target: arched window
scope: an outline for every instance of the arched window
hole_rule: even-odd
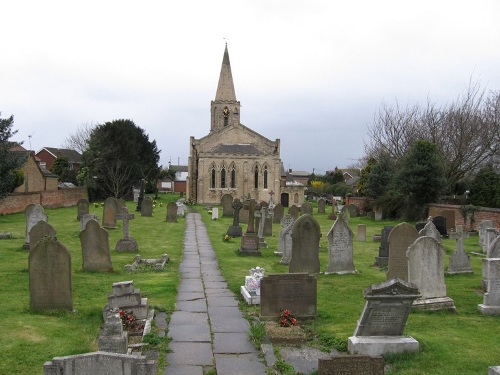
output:
[[[232,189],[236,188],[236,175],[234,165],[231,170],[231,177],[230,186]]]
[[[224,166],[221,171],[221,188],[226,188],[226,170]]]
[[[265,166],[263,174],[263,185],[264,189],[267,189],[268,187],[268,171],[267,166]]]
[[[224,125],[225,126],[229,125],[228,124],[229,116],[229,110],[226,106],[223,111]]]
[[[258,166],[255,166],[254,173],[254,188],[257,189],[258,189],[259,185],[259,175]]]
[[[299,197],[298,193],[295,193],[294,198],[294,203],[298,203],[299,199]]]
[[[216,174],[215,167],[212,167],[211,172],[211,181],[210,185],[211,189],[215,189],[216,185]]]

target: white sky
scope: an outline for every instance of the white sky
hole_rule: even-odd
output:
[[[473,0],[376,1],[284,0],[109,1],[0,0],[0,110],[3,118],[13,115],[18,133],[13,139],[37,151],[44,146],[57,147],[83,123],[102,123],[116,119],[131,119],[156,141],[161,152],[161,164],[187,164],[190,135],[199,138],[208,134],[210,127],[210,101],[214,99],[224,50],[224,36],[229,39],[228,45],[236,95],[242,106],[241,122],[271,140],[281,138],[281,158],[286,168],[322,173],[335,167],[345,167],[363,155],[368,125],[372,123],[374,113],[384,103],[392,104],[397,100],[403,106],[426,102],[427,98],[441,105],[454,101],[465,91],[471,78],[487,90],[500,91],[500,0]]]

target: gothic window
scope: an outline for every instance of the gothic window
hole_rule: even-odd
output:
[[[258,189],[259,185],[259,175],[258,166],[255,166],[254,173],[254,188],[257,189]]]
[[[226,188],[226,170],[224,166],[221,171],[221,188]]]
[[[234,166],[233,166],[231,170],[231,177],[230,186],[232,189],[236,188],[236,174]]]
[[[299,199],[299,197],[297,193],[295,193],[294,198],[294,203],[298,203]]]
[[[229,125],[228,124],[229,116],[229,110],[226,106],[223,111],[224,125],[225,126]]]
[[[211,181],[210,185],[211,189],[215,189],[216,185],[216,174],[215,167],[212,167],[211,172]]]
[[[268,172],[267,165],[264,169],[263,176],[263,185],[264,189],[267,189],[268,187]]]

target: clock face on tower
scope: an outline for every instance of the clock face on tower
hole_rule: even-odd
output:
[[[229,115],[229,110],[226,106],[223,111],[223,116],[227,118]]]

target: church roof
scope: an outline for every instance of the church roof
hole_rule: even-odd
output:
[[[254,146],[250,144],[220,144],[215,147],[211,152],[216,153],[240,154],[248,154],[261,155],[264,153],[258,149]]]
[[[228,51],[226,43],[220,74],[217,90],[216,94],[215,101],[237,101],[236,98],[231,69]]]

